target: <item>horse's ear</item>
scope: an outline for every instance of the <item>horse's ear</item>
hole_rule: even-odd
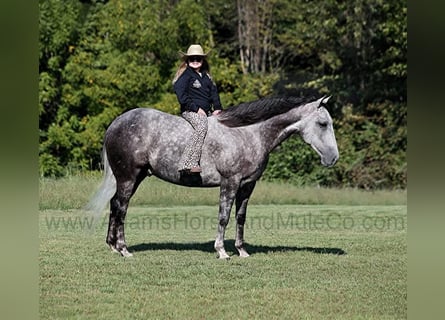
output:
[[[332,96],[325,96],[327,97],[323,97],[320,102],[320,105],[318,106],[320,106],[327,103],[328,101],[331,97]]]

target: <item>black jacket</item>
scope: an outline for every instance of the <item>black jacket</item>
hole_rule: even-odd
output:
[[[218,92],[216,86],[205,71],[201,76],[188,66],[183,73],[175,83],[174,85],[174,89],[181,107],[181,112],[188,111],[192,111],[197,112],[199,108],[200,108],[207,112],[210,112],[213,106],[213,110],[221,110],[222,108]]]

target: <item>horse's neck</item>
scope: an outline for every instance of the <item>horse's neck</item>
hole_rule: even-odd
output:
[[[302,118],[308,111],[305,107],[301,107],[293,109],[288,112],[271,118],[263,122],[261,126],[261,133],[265,138],[265,143],[269,152],[275,148],[285,140],[292,134],[299,131],[299,123]]]

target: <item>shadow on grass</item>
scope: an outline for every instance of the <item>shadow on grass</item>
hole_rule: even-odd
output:
[[[163,250],[190,251],[198,251],[214,253],[215,252],[213,240],[208,242],[200,243],[176,243],[172,242],[156,243],[142,243],[137,245],[131,246],[127,249],[131,252],[152,251]],[[246,243],[245,247],[249,254],[266,253],[274,252],[305,251],[320,254],[344,255],[347,253],[343,250],[338,248],[310,247],[277,246],[261,246],[251,245]],[[225,240],[225,249],[235,255],[235,240]]]

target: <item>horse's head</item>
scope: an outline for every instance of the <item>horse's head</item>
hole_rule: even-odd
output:
[[[304,141],[310,145],[320,156],[322,165],[329,167],[334,165],[339,158],[339,154],[333,127],[333,122],[329,113],[324,106],[322,105],[328,101],[330,97],[324,97],[316,101],[309,103],[311,111],[305,116],[301,120],[299,124],[299,131]]]

